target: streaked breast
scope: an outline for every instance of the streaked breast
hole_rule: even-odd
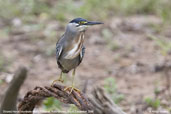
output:
[[[72,48],[69,48],[69,51],[68,49],[64,57],[66,59],[73,59],[79,55],[82,49],[83,44],[84,40],[84,33],[82,33],[78,36],[79,37],[75,39],[71,45]]]

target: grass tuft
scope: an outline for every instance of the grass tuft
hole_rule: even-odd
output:
[[[113,101],[117,104],[118,104],[124,99],[124,95],[120,93],[117,92],[117,89],[115,79],[111,77],[107,78],[106,78],[104,82],[106,82],[104,84],[104,88],[106,92],[110,95]]]

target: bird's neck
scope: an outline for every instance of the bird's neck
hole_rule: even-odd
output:
[[[73,40],[71,41],[76,40],[78,40],[80,35],[85,33],[85,31],[80,32],[76,31],[78,32],[72,31],[68,31],[70,30],[66,31],[64,35],[66,36],[67,40]]]
[[[81,33],[78,33],[74,39],[74,43],[79,43],[84,41],[84,34],[86,33],[82,32],[79,32]]]

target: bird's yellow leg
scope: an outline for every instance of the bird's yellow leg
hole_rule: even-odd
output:
[[[73,89],[80,92],[80,90],[74,87],[74,83],[75,73],[76,69],[74,69],[72,75],[72,86],[70,86],[65,88],[64,91],[70,90],[70,94],[73,90]]]
[[[64,81],[62,78],[63,74],[62,70],[59,78],[57,81],[59,81],[63,83]]]
[[[65,81],[62,79],[62,75],[63,75],[62,71],[61,71],[59,79],[53,81],[51,85],[52,85],[56,82],[58,81],[62,83]]]

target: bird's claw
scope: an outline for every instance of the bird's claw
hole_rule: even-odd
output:
[[[65,81],[62,79],[60,79],[56,80],[62,83]]]
[[[73,86],[68,86],[70,87],[66,87],[65,86],[64,91],[68,91],[69,89],[69,94],[71,94],[74,89],[75,91],[79,92],[81,91]]]
[[[59,80],[54,80],[51,85],[51,86],[55,84],[55,82],[58,82],[56,81],[63,83],[65,81],[62,79],[57,79]]]

